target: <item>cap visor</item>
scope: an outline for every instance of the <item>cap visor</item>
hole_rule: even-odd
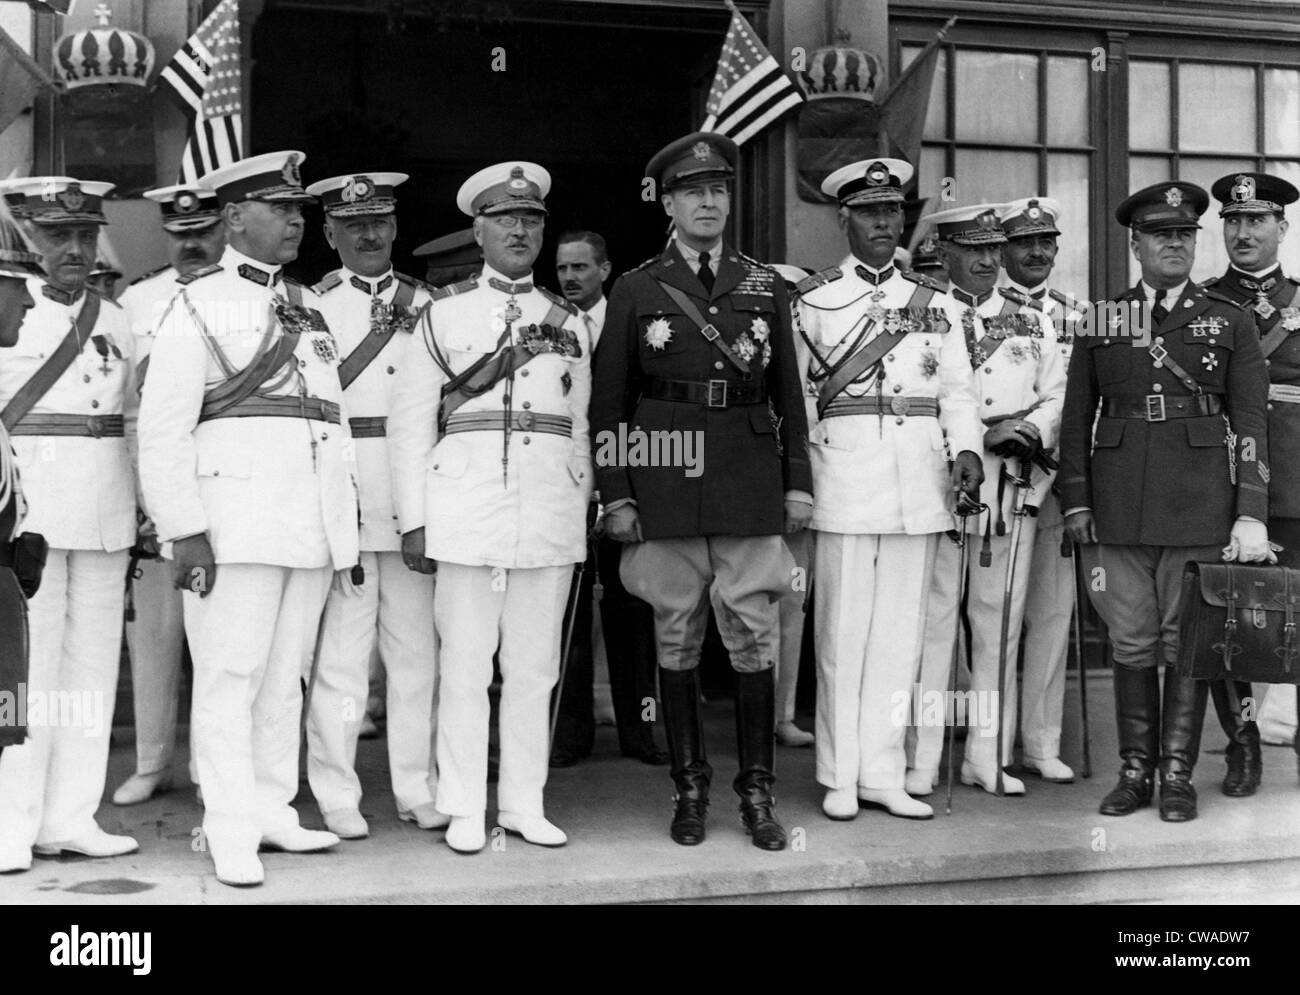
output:
[[[513,198],[490,205],[479,212],[483,215],[488,216],[514,211],[527,210],[538,212],[544,215],[548,214],[543,202],[530,198]]]
[[[213,227],[222,220],[218,217],[207,217],[181,220],[170,220],[163,223],[162,227],[168,232],[177,233],[199,230],[203,230]]]

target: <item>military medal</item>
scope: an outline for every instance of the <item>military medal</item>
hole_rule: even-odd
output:
[[[1281,323],[1284,328],[1289,331],[1294,331],[1300,328],[1300,308],[1285,307],[1281,311]]]
[[[1260,317],[1266,320],[1276,313],[1277,309],[1271,302],[1264,290],[1260,289],[1257,293],[1257,298],[1253,308]]]
[[[318,358],[327,363],[333,363],[339,358],[332,338],[328,333],[312,335],[312,348]]]
[[[504,314],[504,319],[507,324],[512,324],[522,317],[522,312],[515,298],[512,296],[508,299]]]
[[[668,321],[663,318],[656,318],[647,326],[644,337],[648,346],[657,351],[662,351],[666,345],[672,338],[673,332]]]
[[[868,320],[874,323],[880,322],[887,315],[887,310],[877,303],[873,303],[868,309],[866,313]],[[875,299],[873,294],[873,300]]]
[[[1205,367],[1207,371],[1213,371],[1218,365],[1218,358],[1212,353],[1207,353],[1202,356],[1201,362]]]

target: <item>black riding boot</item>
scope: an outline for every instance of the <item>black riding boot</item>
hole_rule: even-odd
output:
[[[1226,754],[1227,772],[1222,785],[1222,792],[1229,797],[1246,797],[1254,794],[1261,780],[1262,762],[1259,728],[1257,722],[1244,720],[1242,702],[1253,695],[1251,685],[1246,682],[1225,680],[1212,681],[1210,691],[1221,726],[1229,738]]]
[[[1194,680],[1177,675],[1170,666],[1166,668],[1163,701],[1160,764],[1160,816],[1163,821],[1180,822],[1192,821],[1197,815],[1197,798],[1191,779],[1197,758],[1210,682]]]
[[[697,845],[705,839],[706,832],[705,823],[712,770],[706,759],[700,702],[700,691],[697,670],[676,671],[660,668],[660,692],[663,710],[663,717],[671,759],[670,773],[676,787],[675,809],[670,830],[671,838],[680,845]]]
[[[1119,816],[1128,815],[1150,804],[1153,791],[1153,777],[1158,757],[1160,702],[1159,675],[1156,667],[1130,668],[1114,662],[1114,681],[1117,725],[1122,766],[1118,784],[1103,800],[1099,810],[1101,814]]]
[[[740,808],[743,823],[755,846],[767,850],[783,850],[787,842],[786,832],[776,819],[773,812],[775,705],[775,669],[770,668],[757,673],[737,673],[735,709],[740,770],[733,784],[741,799]]]

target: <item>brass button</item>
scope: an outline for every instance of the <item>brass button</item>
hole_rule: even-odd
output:
[[[1153,383],[1152,388],[1154,392],[1160,392],[1164,389],[1160,383]]]
[[[1267,410],[1271,411],[1274,409],[1274,405],[1272,403],[1268,403],[1267,406]]]
[[[991,367],[985,367],[984,371],[986,374],[990,374],[993,372]]]
[[[897,417],[894,422],[898,425],[902,425],[905,420],[903,417]]]
[[[395,373],[395,368],[392,366],[388,366],[387,369],[387,373],[391,375]]]
[[[307,366],[305,359],[299,359],[298,364],[300,368],[305,368],[306,364]]]
[[[87,374],[88,375],[83,375],[83,383],[87,383],[91,382],[91,376]]]
[[[1164,339],[1163,336],[1157,336],[1154,343],[1158,345],[1163,344]]]
[[[896,358],[894,354],[890,353],[887,358],[891,362],[895,360],[895,358]]]
[[[1271,365],[1271,360],[1269,359],[1265,359],[1265,363],[1266,367]]]
[[[708,310],[710,314],[717,314],[718,310],[717,306],[710,306]]]
[[[530,437],[525,436],[523,440],[523,444],[526,445],[530,444]]]
[[[321,437],[320,437],[322,441],[324,441],[328,440],[328,434],[324,432],[322,432]]]
[[[91,407],[96,409],[100,406],[98,400],[91,400]]]
[[[219,470],[214,470],[212,474],[213,477],[219,476]]]
[[[521,371],[521,376],[524,377],[528,377],[530,371],[526,369]]]
[[[524,401],[522,405],[524,409],[530,409],[531,407],[531,402],[527,401]]]
[[[1212,338],[1211,338],[1209,339],[1208,340],[1208,344],[1212,346],[1216,344],[1216,339]]]
[[[432,468],[435,471],[439,469],[439,464],[434,464]]]
[[[722,361],[716,361],[714,365],[715,370],[724,370],[724,365]]]
[[[986,406],[987,405],[991,405],[994,403],[993,399],[989,398],[985,401]]]
[[[893,389],[894,393],[900,393],[902,390],[902,385],[894,385]]]

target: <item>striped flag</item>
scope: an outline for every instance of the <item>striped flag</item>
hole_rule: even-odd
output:
[[[191,184],[207,173],[242,158],[241,144],[242,124],[241,80],[238,0],[223,0],[179,50],[160,74],[160,83],[165,83],[192,119],[191,133],[182,157],[179,182]]]
[[[779,118],[787,111],[803,102],[804,98],[786,75],[739,11],[733,6],[730,24],[706,105],[708,115],[701,130],[718,132],[741,144]]]

